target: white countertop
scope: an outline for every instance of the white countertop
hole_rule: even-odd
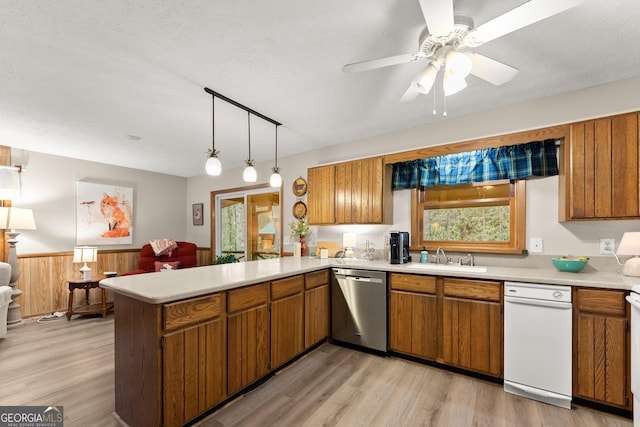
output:
[[[100,281],[100,287],[152,304],[159,304],[212,293],[242,286],[332,267],[354,268],[418,274],[539,283],[629,290],[636,285],[640,285],[640,278],[634,278],[611,272],[585,271],[577,273],[561,272],[553,268],[524,268],[487,266],[485,272],[471,271],[452,271],[445,268],[441,270],[415,268],[408,264],[393,264],[380,260],[369,261],[361,260],[353,260],[285,257],[275,259],[206,266],[162,272],[107,278]]]

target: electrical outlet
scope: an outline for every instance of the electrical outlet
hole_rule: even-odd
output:
[[[292,244],[290,242],[290,237],[286,235],[284,236],[283,237],[283,245],[288,245]]]
[[[614,253],[615,245],[615,239],[611,238],[600,238],[600,249],[599,253],[602,254],[609,254],[609,255]]]
[[[543,251],[543,239],[541,238],[530,238],[529,251],[531,253],[542,253]]]

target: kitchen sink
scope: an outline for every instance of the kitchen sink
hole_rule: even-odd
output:
[[[418,269],[438,271],[469,272],[486,272],[487,268],[483,266],[475,266],[452,264],[446,264],[424,263],[409,263],[406,268],[411,268]]]

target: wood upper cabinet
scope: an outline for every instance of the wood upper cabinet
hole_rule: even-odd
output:
[[[308,204],[307,218],[309,224],[320,225],[335,224],[335,165],[328,165],[319,167],[309,168],[307,174],[307,206]]]
[[[235,289],[228,292],[227,343],[227,374],[228,394],[232,395],[265,375],[269,372],[270,348],[270,319],[268,306],[269,296],[269,283],[261,283],[261,284]]]
[[[226,354],[226,320],[224,316],[224,301],[223,294],[217,294],[163,305],[165,331],[169,331],[163,336],[163,406],[163,426],[181,426],[222,401],[227,395],[226,375],[227,371]]]
[[[289,278],[273,281],[271,287],[271,369],[275,369],[300,354],[304,349],[304,275],[298,275]]]
[[[625,301],[626,291],[583,288],[575,288],[574,293],[574,369],[573,392],[574,396],[626,409],[631,409],[630,371],[629,312]]]
[[[437,360],[437,337],[438,301],[436,289],[436,277],[393,273],[390,276],[390,302],[389,337],[391,350],[430,360]]]
[[[502,283],[498,282],[461,279],[444,278],[442,357],[444,363],[485,374],[499,377],[502,375],[503,353]]]
[[[631,113],[570,124],[569,138],[564,143],[561,151],[559,217],[559,221],[618,219],[636,219],[640,217],[639,155],[638,148],[638,113]]]
[[[330,323],[330,306],[329,269],[305,274],[305,301],[304,308],[305,312],[304,327],[305,331],[304,336],[304,347],[307,349],[321,341],[325,340],[330,334],[329,327]]]
[[[386,172],[383,157],[374,157],[308,169],[308,220],[310,224],[320,225],[325,224],[380,224],[392,222],[391,174]],[[333,172],[333,178],[329,177]]]

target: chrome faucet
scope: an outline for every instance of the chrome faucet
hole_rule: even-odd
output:
[[[439,264],[440,262],[440,255],[441,253],[444,259],[444,263],[447,264],[451,262],[451,260],[450,258],[446,256],[444,249],[442,247],[438,247],[436,253],[436,264]]]

